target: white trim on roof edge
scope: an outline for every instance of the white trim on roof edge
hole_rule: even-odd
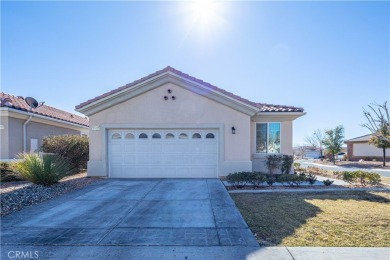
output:
[[[10,116],[21,119],[27,119],[25,118],[31,115],[34,118],[51,121],[51,125],[57,126],[64,127],[63,125],[67,125],[68,128],[77,128],[90,129],[88,128],[90,127],[79,124],[73,123],[58,119],[53,118],[46,116],[41,115],[20,110],[8,107],[0,107],[1,116]],[[13,115],[13,113],[22,115],[24,116],[17,116]],[[38,122],[41,123],[43,122]]]
[[[226,106],[250,116],[255,115],[259,110],[258,108],[245,103],[214,90],[206,87],[198,83],[168,71],[159,75],[128,88],[122,90],[88,104],[76,110],[88,116],[92,115],[108,108],[142,94],[148,91],[168,83],[171,83],[195,93],[211,99]],[[194,91],[195,88],[198,91]]]

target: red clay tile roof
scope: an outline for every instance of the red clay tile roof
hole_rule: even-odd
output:
[[[89,126],[89,119],[86,117],[79,116],[47,105],[43,105],[35,109],[31,109],[22,96],[15,96],[0,92],[0,99],[6,98],[10,98],[10,102],[5,103],[1,102],[0,107],[7,107],[23,111],[30,111],[31,113],[59,120],[76,124],[83,126]]]
[[[121,91],[125,89],[130,88],[140,83],[164,73],[169,72],[173,73],[179,76],[195,82],[200,84],[207,88],[211,89],[225,95],[235,99],[244,103],[260,109],[259,112],[302,112],[305,110],[302,108],[289,106],[277,105],[272,105],[261,103],[257,103],[253,102],[222,89],[187,74],[168,66],[168,67],[162,69],[142,78],[118,88],[86,101],[76,106],[76,109],[79,109],[87,105]]]

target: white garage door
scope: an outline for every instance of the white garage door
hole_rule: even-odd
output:
[[[108,133],[108,145],[109,177],[134,178],[217,178],[218,150],[218,130],[209,130],[204,129],[198,130],[194,129],[190,130],[167,130],[117,129],[111,129]]]

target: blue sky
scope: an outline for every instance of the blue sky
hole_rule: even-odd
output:
[[[214,4],[212,16],[205,20],[195,18],[196,11],[191,4],[184,2],[7,2],[1,1],[1,90],[13,95],[31,96],[50,105],[73,112],[75,105],[137,79],[169,65],[191,75],[253,101],[303,107],[308,114],[294,122],[294,144],[303,144],[305,136],[310,135],[314,129],[332,128],[340,124],[344,125],[346,138],[352,138],[368,133],[360,125],[366,121],[361,110],[372,102],[382,103],[390,98],[390,2],[218,2]]]

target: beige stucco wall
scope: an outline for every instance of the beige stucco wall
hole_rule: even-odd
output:
[[[376,157],[382,157],[383,155],[383,150],[376,147],[367,143],[354,143],[353,146],[353,156],[357,156]],[[390,149],[386,149],[386,154],[389,155],[390,155]]]
[[[0,159],[11,159],[16,158],[19,153],[23,152],[23,125],[29,117],[26,115],[24,119],[5,116],[1,116],[3,126],[4,124],[4,129],[0,130],[1,136],[1,152]],[[80,135],[80,131],[73,129],[51,125],[42,122],[46,120],[38,119],[34,118],[29,122],[26,127],[26,151],[29,152],[30,150],[30,139],[38,139],[38,149],[42,145],[42,141],[45,136],[54,135],[63,135],[67,134],[72,135]],[[39,120],[39,122],[35,122],[35,120]],[[50,124],[50,121],[46,122]]]
[[[8,136],[9,130],[8,132],[9,127],[8,126],[8,117],[4,116],[1,116],[0,119],[0,125],[2,126],[0,130],[0,159],[1,159],[5,158],[8,159],[9,149],[9,140]]]
[[[88,174],[93,176],[98,175],[106,176],[107,160],[105,150],[105,132],[109,127],[124,125],[153,125],[157,128],[164,125],[170,125],[170,126],[187,124],[191,125],[198,124],[199,126],[211,124],[221,124],[224,132],[219,135],[223,137],[219,146],[223,146],[223,156],[222,161],[219,166],[219,175],[222,176],[234,171],[242,169],[247,170],[251,170],[252,165],[251,160],[251,131],[250,116],[244,114],[212,100],[176,85],[168,83],[131,99],[89,116],[91,128],[100,127],[98,131],[90,130],[90,158]],[[169,99],[165,101],[164,96],[175,96],[176,100]],[[236,129],[236,135],[230,132],[233,125]],[[166,91],[169,89],[173,90],[171,94]]]

